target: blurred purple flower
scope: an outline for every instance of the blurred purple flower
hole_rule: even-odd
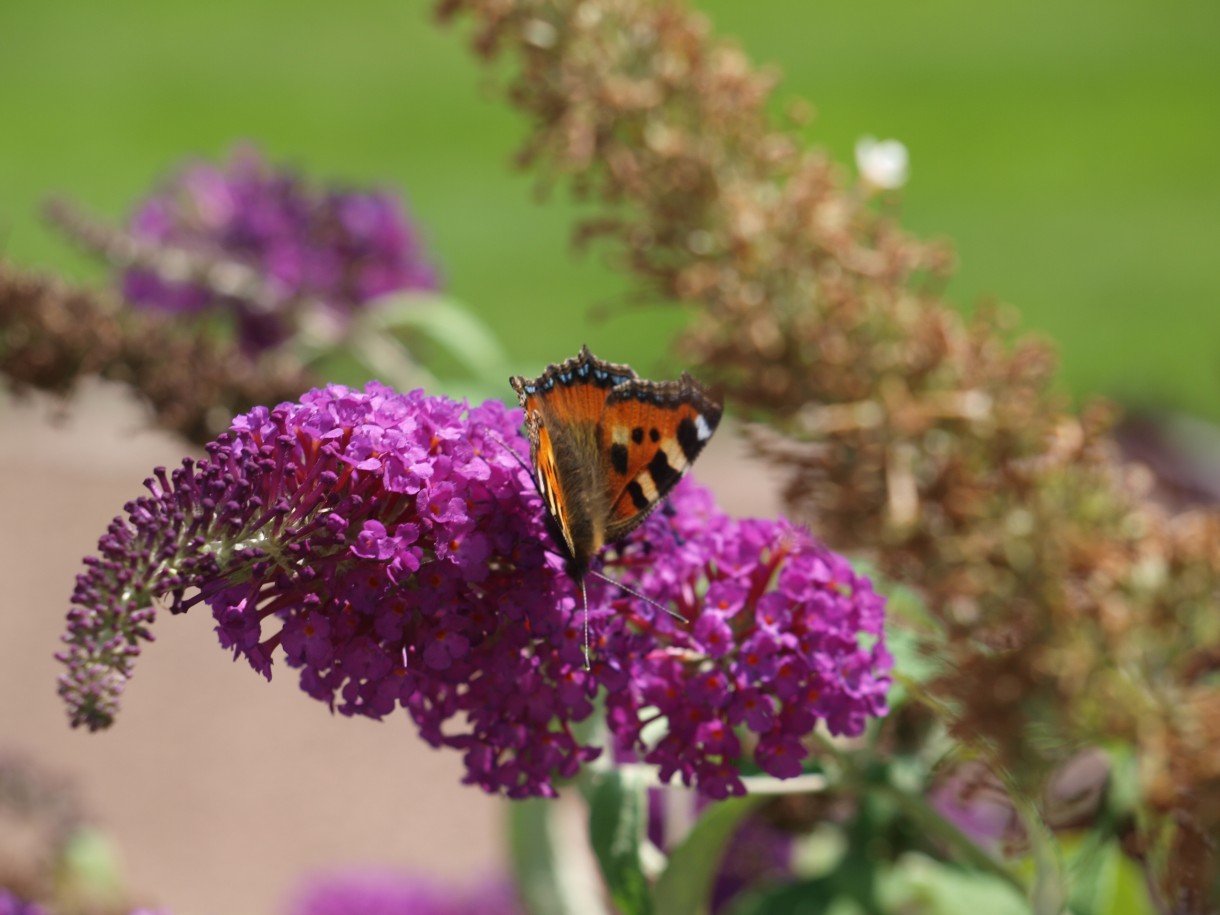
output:
[[[189,163],[137,207],[128,227],[138,240],[241,262],[263,276],[272,302],[256,301],[239,291],[216,289],[202,282],[174,282],[147,269],[131,268],[123,278],[124,295],[136,305],[158,310],[191,313],[213,311],[232,314],[243,346],[253,353],[278,345],[293,334],[298,316],[293,312],[307,302],[325,310],[325,317],[334,325],[345,328],[353,312],[375,297],[399,290],[435,290],[438,279],[397,199],[388,192],[312,188],[293,172],[272,168],[252,149],[246,146],[235,151],[225,167],[199,162]]]
[[[713,915],[730,910],[734,900],[744,890],[791,881],[794,876],[794,836],[778,829],[756,816],[751,816],[743,822],[728,843],[715,877],[709,906]]]
[[[504,882],[462,883],[461,887],[443,885],[403,874],[369,873],[323,877],[316,879],[299,892],[287,909],[288,915],[517,915],[523,911],[510,884]]]
[[[690,626],[593,579],[589,622],[598,637],[591,670],[585,670],[578,591],[548,547],[542,504],[520,459],[529,450],[519,431],[521,414],[494,401],[475,407],[371,384],[363,392],[335,386],[305,394],[300,403],[253,410],[208,449],[210,458],[146,482],[151,494],[127,506],[128,518],[114,520],[73,594],[60,688],[76,725],[108,726],[153,617],[152,598],[167,597],[174,613],[203,602],[212,608],[221,642],[269,678],[274,653],[299,670],[302,690],[344,714],[379,718],[404,707],[429,743],[463,751],[469,782],[513,797],[555,794],[554,778],[572,776],[600,750],[580,743],[571,726],[593,714],[592,698],[605,686],[609,726],[619,752],[637,755],[715,798],[744,791],[736,766],[747,755],[779,778],[800,772],[804,738],[820,720],[834,733],[858,734],[869,715],[883,714],[890,661],[881,641],[882,601],[841,559],[786,522],[733,521],[716,509],[707,493],[687,481],[675,490],[671,505],[605,558],[628,586],[678,609]],[[650,744],[645,726],[664,717],[665,736]]]
[[[47,915],[47,910],[41,905],[23,900],[4,887],[0,887],[0,915]]]
[[[953,769],[938,781],[928,795],[928,803],[939,815],[981,848],[996,856],[1002,854],[1006,847],[1020,841],[1023,831],[1020,820],[1011,801],[997,778],[979,761],[966,761]]]

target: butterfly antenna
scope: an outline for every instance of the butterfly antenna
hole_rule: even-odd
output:
[[[676,611],[653,600],[624,584],[601,573],[590,569],[589,573],[607,583],[665,613],[682,623],[690,622],[684,616]],[[584,585],[582,579],[582,590]]]

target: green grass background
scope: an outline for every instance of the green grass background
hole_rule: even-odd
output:
[[[1172,407],[1220,420],[1220,5],[1213,0],[1037,0],[1005,5],[963,0],[708,0],[700,4],[721,32],[736,36],[756,62],[777,65],[785,75],[779,98],[807,97],[819,113],[807,135],[846,163],[860,134],[901,138],[912,151],[912,176],[903,207],[905,222],[919,233],[952,238],[962,262],[948,295],[965,308],[990,295],[1018,306],[1027,327],[1052,337],[1062,350],[1064,384],[1074,395],[1103,392],[1133,404]],[[605,322],[591,318],[590,307],[613,301],[624,286],[596,254],[576,258],[567,243],[573,208],[559,195],[540,203],[530,177],[512,173],[509,162],[525,124],[491,93],[459,30],[433,26],[428,0],[373,0],[353,5],[314,0],[164,4],[150,0],[3,0],[0,4],[0,252],[18,262],[90,277],[97,270],[41,225],[36,209],[46,194],[63,193],[104,216],[118,219],[150,184],[187,153],[218,157],[243,138],[319,177],[395,185],[405,192],[453,292],[485,317],[525,372],[571,354],[585,341],[603,356],[656,370],[681,315],[665,308],[618,308]]]

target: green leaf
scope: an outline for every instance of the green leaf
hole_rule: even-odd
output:
[[[464,368],[472,377],[482,380],[495,379],[500,386],[506,385],[509,372],[507,355],[499,341],[485,323],[458,301],[441,295],[415,293],[392,295],[379,300],[371,314],[375,316],[375,326],[400,339],[419,334],[444,348],[449,356]]]
[[[853,908],[846,910],[863,914],[863,909],[855,901],[840,895],[835,882],[832,878],[823,877],[770,887],[751,887],[734,897],[728,910],[731,915],[829,915],[832,905],[838,903],[837,910],[844,910],[843,904],[848,902]]]
[[[1112,902],[1108,910],[1104,915],[1156,915],[1159,911],[1150,894],[1148,882],[1140,864],[1130,857],[1122,853],[1116,841],[1117,860],[1112,887]]]
[[[63,847],[56,869],[56,881],[59,894],[69,898],[89,899],[100,907],[117,907],[123,896],[123,884],[118,853],[111,838],[92,827],[82,827],[72,833]]]
[[[607,887],[616,906],[626,915],[651,915],[653,909],[647,878],[642,868],[641,849],[647,826],[647,781],[640,773],[625,769],[607,772],[599,776],[589,795],[589,829],[591,845],[600,865]]]
[[[1062,844],[1069,851],[1068,866],[1070,888],[1069,907],[1073,915],[1151,915],[1156,911],[1148,894],[1146,882],[1138,864],[1124,854],[1118,841],[1093,830],[1078,839],[1069,839]]]
[[[582,843],[569,841],[559,826],[565,809],[562,801],[539,799],[513,801],[509,806],[508,822],[510,859],[515,883],[526,909],[533,915],[606,915],[600,895],[600,884],[592,867],[587,865]]]
[[[403,392],[419,387],[435,388],[435,377],[418,362],[409,348],[391,335],[373,332],[366,326],[349,338],[346,355],[363,366],[368,375]]]
[[[1068,852],[1066,864],[1069,875],[1069,909],[1076,915],[1101,915],[1110,909],[1117,862],[1110,853],[1109,845],[1101,843],[1093,836],[1088,836],[1078,842],[1060,842],[1061,846]],[[1071,853],[1071,846],[1075,844],[1075,852]]]
[[[954,866],[946,865],[922,854],[908,852],[880,878],[879,898],[882,910],[923,915],[984,915],[1030,915],[1029,902],[1006,881],[984,873],[964,871]]]
[[[919,693],[924,685],[944,671],[944,665],[925,649],[927,645],[939,643],[944,636],[921,599],[915,592],[887,581],[879,581],[878,585],[886,595],[886,646],[894,658],[895,681],[889,697],[892,707],[904,702],[908,692]]]
[[[719,866],[725,847],[745,816],[754,810],[763,800],[762,796],[748,795],[719,801],[706,809],[689,834],[671,853],[668,864],[653,890],[656,911],[668,915],[695,915],[705,910],[714,878]]]

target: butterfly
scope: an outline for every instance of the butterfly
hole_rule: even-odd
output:
[[[565,555],[567,573],[582,586],[592,560],[606,544],[619,540],[640,525],[681,479],[714,433],[723,412],[722,404],[686,372],[676,381],[657,382],[640,379],[630,366],[599,360],[584,345],[578,355],[548,368],[535,380],[515,376],[509,379],[523,407],[536,483],[547,509],[547,527]]]

